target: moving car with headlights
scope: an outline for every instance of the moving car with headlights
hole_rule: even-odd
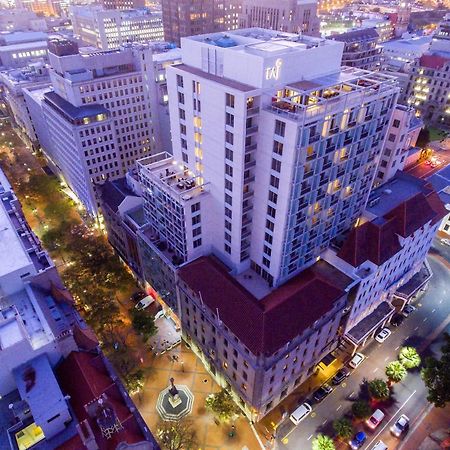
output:
[[[393,435],[397,437],[401,436],[408,431],[409,427],[409,418],[405,415],[401,415],[397,420],[391,427],[390,430]]]

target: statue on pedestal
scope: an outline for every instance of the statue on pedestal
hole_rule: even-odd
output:
[[[182,401],[179,395],[179,393],[174,383],[174,379],[172,376],[170,379],[171,386],[169,390],[169,402],[174,409],[178,405],[183,402]]]

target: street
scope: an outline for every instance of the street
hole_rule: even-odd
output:
[[[333,392],[319,404],[315,405],[311,400],[314,412],[295,428],[288,418],[278,429],[277,447],[295,450],[311,448],[311,440],[320,432],[334,436],[332,425],[333,421],[343,416],[351,407],[351,399],[357,396],[361,382],[365,379],[370,380],[377,377],[386,379],[384,372],[386,364],[396,359],[400,347],[404,345],[412,345],[417,348],[422,357],[429,355],[431,351],[437,351],[440,347],[439,338],[445,330],[450,332],[450,276],[448,268],[435,256],[431,255],[428,260],[434,274],[425,293],[416,303],[417,311],[413,312],[398,328],[390,326],[393,334],[382,344],[372,341],[362,351],[367,357],[345,382],[335,388]],[[393,400],[387,408],[383,407],[386,417],[377,429],[372,433],[363,424],[361,428],[369,435],[366,444],[361,448],[370,449],[380,439],[391,449],[396,449],[401,442],[390,434],[389,428],[400,414],[405,414],[411,419],[411,430],[415,422],[428,407],[426,388],[420,377],[419,370],[409,372],[407,378],[393,387]],[[446,248],[435,239],[436,250],[447,255],[450,247]],[[414,449],[408,446],[407,435],[403,441],[402,450]],[[285,444],[280,441],[289,433]]]

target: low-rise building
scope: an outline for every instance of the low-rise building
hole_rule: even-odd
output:
[[[47,31],[47,24],[44,18],[40,17],[35,13],[26,9],[4,9],[0,11],[0,30],[9,32],[18,31],[23,31],[27,30],[32,31]]]
[[[47,62],[48,58],[47,50],[48,46],[47,42],[48,36],[46,33],[40,32],[29,31],[25,32],[14,32],[2,34],[0,36],[0,66],[6,69],[18,68],[39,60]]]
[[[428,281],[431,274],[425,259],[440,223],[446,212],[445,208],[431,184],[402,172],[398,172],[394,178],[372,192],[366,209],[358,225],[349,231],[346,236],[335,241],[335,246],[327,250],[323,256],[328,262],[359,282],[357,287],[350,296],[348,316],[345,323],[344,341],[351,352],[362,346],[389,320],[396,310],[400,309],[410,300],[413,293]],[[408,296],[401,294],[401,288],[409,282],[416,284],[416,289],[409,292]],[[418,278],[420,282],[415,281],[414,277]]]
[[[381,43],[390,40],[394,37],[394,26],[390,20],[386,17],[376,17],[362,20],[361,25],[362,28],[375,28],[379,36],[379,42]]]
[[[69,15],[73,24],[74,34],[85,43],[96,47],[102,50],[108,50],[118,48],[127,43],[137,42],[138,43],[148,43],[152,41],[164,41],[164,34],[161,14],[153,12],[146,8],[135,9],[131,10],[105,9],[100,6],[90,6],[70,6],[69,11]]]
[[[393,177],[397,171],[402,170],[405,166],[411,150],[416,144],[418,137],[423,126],[423,122],[420,118],[416,117],[414,108],[398,104],[393,113],[380,158],[377,172],[374,183],[377,186],[384,183]]]
[[[220,385],[230,390],[238,404],[251,421],[259,420],[312,374],[321,360],[337,347],[342,314],[347,302],[347,291],[353,280],[324,261],[318,262],[280,287],[258,299],[244,287],[219,260],[209,255],[190,262],[179,270],[178,288],[180,304],[180,315],[184,338]],[[258,284],[264,280],[251,279],[250,283]]]

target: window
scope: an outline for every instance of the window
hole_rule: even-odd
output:
[[[265,253],[269,256],[271,256],[271,251],[270,247],[269,247],[266,245],[264,245],[263,249],[264,253]]]
[[[186,139],[182,138],[181,139],[181,146],[183,149],[187,149],[187,143]]]
[[[275,133],[276,135],[284,137],[285,135],[285,131],[286,123],[279,120],[276,120],[275,123]]]
[[[279,172],[281,171],[281,161],[277,160],[273,158],[272,157],[272,162],[271,166],[272,170],[276,170],[274,171]]]
[[[232,217],[232,211],[230,209],[225,207],[225,213],[226,217],[227,217],[231,219]]]
[[[273,152],[279,155],[282,155],[283,151],[283,143],[276,141],[274,141],[273,148]]]
[[[230,243],[231,243],[231,235],[229,235],[229,234],[225,232],[224,235],[225,240]]]
[[[273,202],[275,205],[277,202],[278,195],[275,192],[269,191],[269,201]]]
[[[276,214],[276,209],[270,206],[268,206],[267,209],[267,214],[274,218],[275,218]]]
[[[271,231],[275,230],[274,229],[274,223],[267,219],[266,222],[266,228]]]
[[[180,124],[180,133],[186,135],[186,125],[182,124]]]
[[[178,101],[180,104],[184,104],[185,100],[184,99],[184,94],[179,92],[178,93]]]
[[[196,224],[200,223],[201,219],[201,215],[200,214],[193,217],[192,218],[192,225],[196,225]]]
[[[233,151],[230,149],[226,148],[225,151],[225,158],[231,161],[233,161]]]
[[[183,120],[185,120],[185,110],[180,108],[179,109],[179,118]]]
[[[225,180],[225,189],[229,190],[227,191],[232,191],[233,185],[233,184],[230,180],[226,179]]]
[[[234,115],[230,113],[227,112],[226,115],[226,125],[231,126],[229,127],[234,127]]]
[[[192,213],[196,212],[200,210],[200,202],[196,203],[191,205],[191,211]]]
[[[390,132],[388,139],[390,142],[394,142],[395,140],[395,136],[396,138],[395,134],[391,133]]]
[[[228,194],[226,192],[225,197],[225,203],[226,203],[230,205],[232,205],[232,197]]]
[[[396,119],[393,122],[393,127],[395,128],[399,128],[400,124],[400,120]]]
[[[201,234],[201,227],[196,227],[198,228],[194,228],[192,233],[193,235],[193,237],[195,237]]]
[[[182,158],[183,162],[187,163],[189,162],[188,159],[188,155],[186,153],[182,152]]]
[[[268,259],[264,257],[263,256],[262,262],[263,260],[263,265],[264,265],[269,268],[270,267],[270,263],[269,259]]]
[[[232,132],[226,131],[225,136],[225,141],[230,144],[233,145],[234,141],[234,136]]]
[[[233,108],[234,108],[235,104],[235,96],[231,94],[227,93],[226,94],[226,106]]]
[[[225,244],[224,247],[225,252],[229,254],[231,254],[231,247],[227,244]]]
[[[270,234],[266,233],[265,234],[265,241],[269,243],[270,244],[272,244],[273,240],[273,238]]]
[[[270,178],[270,185],[276,188],[280,187],[279,186],[279,178],[278,178],[275,176],[271,175]]]
[[[177,86],[182,87],[184,87],[184,83],[183,78],[181,75],[177,74],[176,79],[177,77]]]
[[[230,176],[233,176],[233,169],[230,165],[226,164],[225,165],[225,173]]]
[[[226,221],[225,222],[225,228],[230,231],[232,230],[232,224],[230,222]]]
[[[387,168],[387,161],[383,160],[381,162],[381,167],[385,168],[386,166]]]
[[[193,247],[195,248],[199,248],[197,247],[201,246],[202,242],[201,238],[199,239],[198,239],[194,241],[193,242]]]

